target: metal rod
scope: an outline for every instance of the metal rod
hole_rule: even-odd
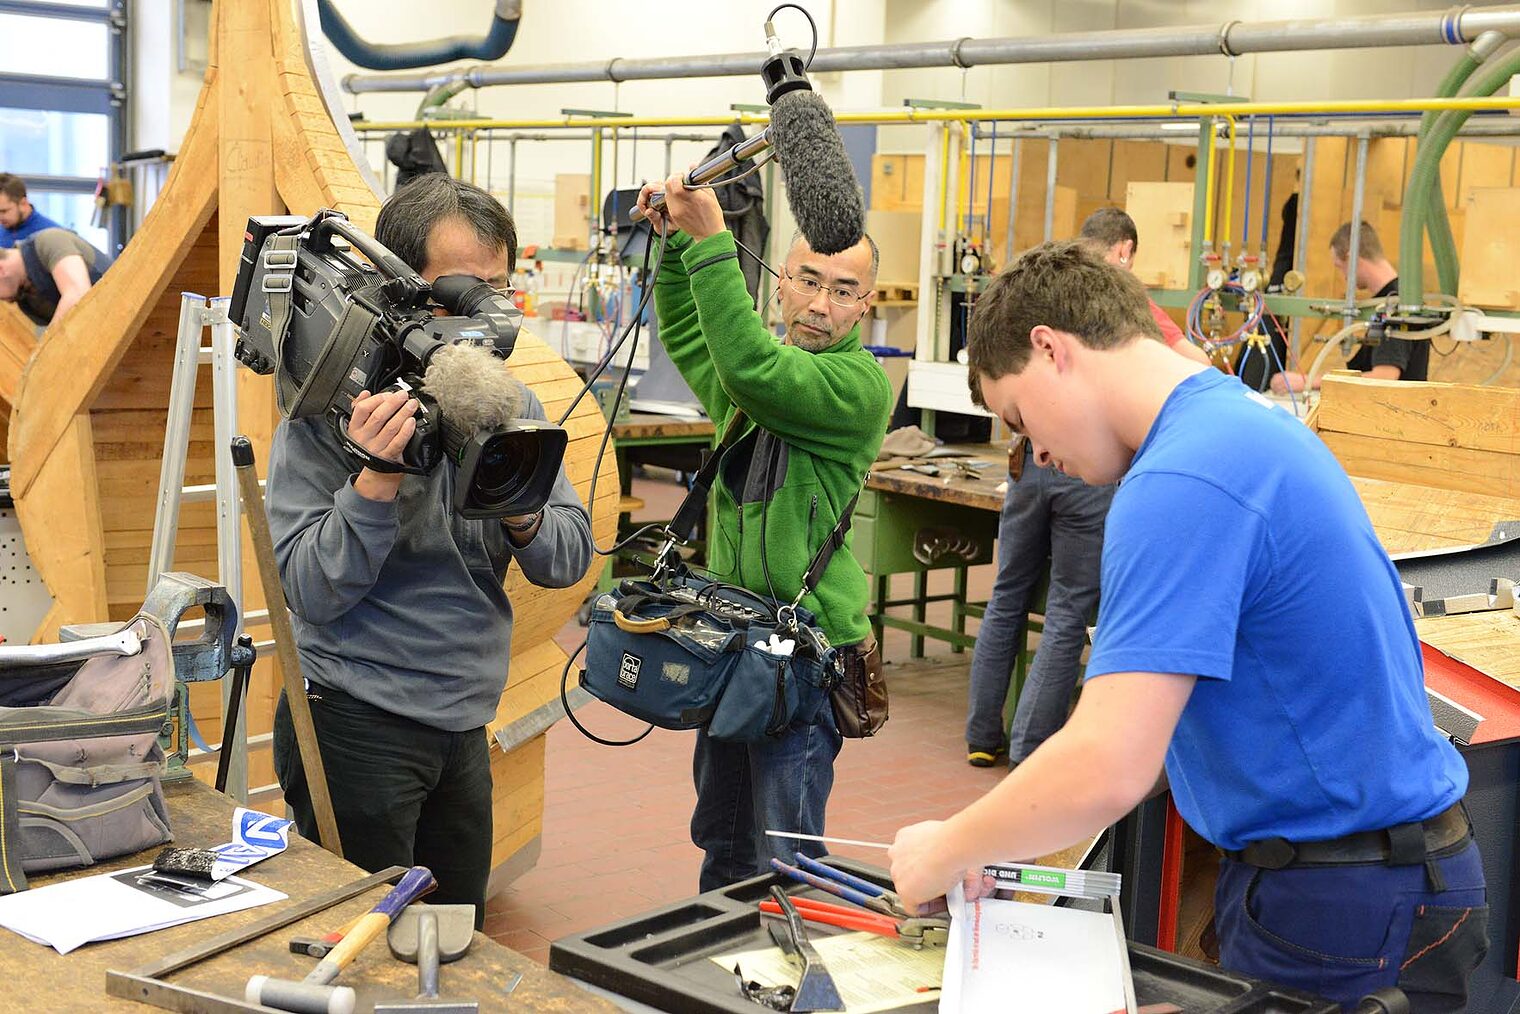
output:
[[[847,124],[902,124],[924,122],[1142,120],[1172,121],[1208,117],[1266,115],[1307,117],[1364,114],[1417,114],[1429,111],[1459,111],[1501,113],[1520,109],[1520,96],[1442,98],[1203,103],[1177,103],[1127,106],[1019,107],[971,111],[921,108],[835,113],[835,121]],[[450,129],[489,127],[501,129],[540,130],[605,126],[636,127],[723,127],[735,122],[744,125],[762,125],[770,122],[767,115],[745,113],[726,116],[691,116],[607,118],[562,118],[518,121],[478,119],[449,122]],[[427,126],[437,129],[439,124],[416,121],[386,121],[366,123],[366,131],[395,131]]]
[[[1301,176],[1299,180],[1295,244],[1293,262],[1293,268],[1302,275],[1304,269],[1309,232],[1310,212],[1316,141],[1310,137],[1305,143]],[[1294,360],[1296,361],[1302,329],[1302,318],[1295,316],[1292,321],[1293,328],[1291,340]]]
[[[983,227],[981,236],[982,250],[984,257],[991,257],[992,204],[994,188],[997,151],[997,125],[994,121],[993,132],[989,147],[987,178],[987,196]]]
[[[517,140],[515,136],[510,139],[509,144],[508,189],[508,208],[516,208],[515,193],[517,162]]]
[[[1056,185],[1058,166],[1058,138],[1049,140],[1047,163],[1047,170],[1044,221],[1044,242],[1050,242],[1053,238]]]
[[[238,371],[235,351],[240,329],[227,317],[231,297],[221,296],[211,299],[205,317],[211,331],[215,453],[214,458],[217,513],[217,550],[219,579],[241,614],[244,603],[240,502],[237,476],[231,456],[231,442],[237,417]],[[237,706],[235,681],[223,680],[221,688],[222,714],[232,718],[225,780],[217,787],[242,804],[247,801],[246,710]],[[234,636],[243,632],[240,618]]]
[[[1359,236],[1362,217],[1365,186],[1366,165],[1369,141],[1365,135],[1358,138],[1349,247],[1346,265],[1347,280],[1346,293],[1346,305],[1342,314],[1348,323],[1357,316],[1355,305],[1357,268],[1359,253]]]
[[[1187,56],[1236,56],[1253,53],[1465,43],[1490,30],[1512,36],[1520,33],[1520,4],[1486,8],[1463,7],[1444,12],[1369,15],[1254,22],[1227,21],[1201,25],[1063,33],[1050,35],[823,48],[817,51],[809,67],[814,73],[934,67],[1063,62]],[[459,82],[475,88],[500,85],[641,80],[754,75],[767,55],[761,51],[710,55],[602,60],[543,65],[511,66],[479,64],[444,73],[350,74],[341,83],[351,93],[391,91],[414,92]]]
[[[1004,255],[1005,262],[1011,263],[1014,255],[1015,243],[1015,223],[1017,215],[1018,199],[1020,184],[1021,161],[1023,140],[1015,137],[1013,145],[1008,219],[1006,231],[1006,247]]]

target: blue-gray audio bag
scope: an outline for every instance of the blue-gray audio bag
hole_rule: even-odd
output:
[[[660,728],[679,730],[703,728],[715,739],[748,743],[781,734],[801,710],[815,710],[839,677],[837,653],[806,609],[784,605],[734,586],[680,573],[661,581],[624,581],[615,592],[603,594],[593,603],[581,686],[592,695],[626,713]],[[757,641],[769,645],[772,637],[793,642],[789,655],[756,647]]]

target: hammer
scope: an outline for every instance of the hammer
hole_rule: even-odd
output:
[[[411,920],[411,924],[393,923],[389,937],[393,955],[404,960],[415,960],[418,966],[419,994],[414,1000],[376,1003],[375,1014],[477,1014],[480,1005],[475,1001],[439,1000],[439,961],[458,959],[468,950],[474,931],[474,905],[458,905],[432,906],[419,904],[404,914]],[[451,924],[447,946],[440,946],[440,916]],[[409,939],[397,941],[398,934]]]
[[[352,1014],[357,998],[352,987],[330,985],[344,967],[388,925],[404,907],[436,887],[436,881],[427,867],[415,866],[378,902],[304,979],[298,982],[257,975],[250,978],[245,989],[245,1001],[300,1014]]]

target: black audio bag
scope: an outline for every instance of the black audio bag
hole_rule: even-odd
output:
[[[834,552],[844,543],[856,503],[853,498],[812,560],[795,600],[789,603],[696,575],[679,565],[666,569],[663,564],[677,542],[685,541],[700,516],[724,451],[734,444],[744,427],[743,413],[736,413],[719,447],[704,466],[669,527],[670,538],[650,579],[623,581],[615,591],[598,596],[591,611],[581,685],[589,694],[653,726],[675,730],[705,728],[713,739],[749,743],[780,735],[797,716],[816,716],[843,675],[839,653],[800,601],[815,589]],[[757,647],[757,643],[770,644],[772,636],[791,643],[789,655]],[[596,741],[618,746],[591,733],[575,719],[566,698],[566,713],[582,732]]]

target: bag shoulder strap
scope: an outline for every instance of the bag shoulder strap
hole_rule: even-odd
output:
[[[669,527],[671,532],[684,542],[691,538],[702,513],[718,471],[723,454],[739,440],[748,421],[742,410],[736,409],[719,443],[697,476],[688,494],[677,510]],[[860,493],[858,488],[810,563],[803,580],[802,595],[813,594],[835,552],[842,547],[852,523],[853,515]]]

